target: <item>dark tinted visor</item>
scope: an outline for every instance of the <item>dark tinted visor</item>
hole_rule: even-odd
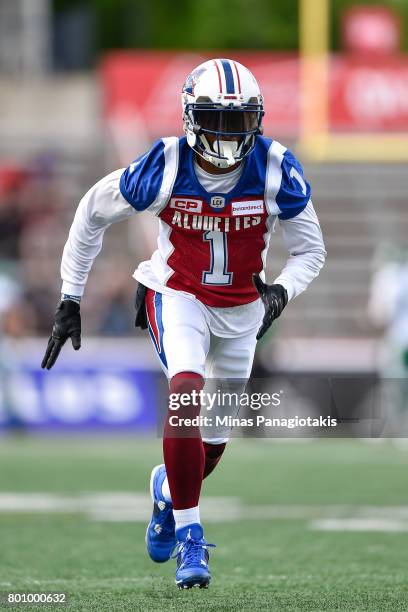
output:
[[[195,110],[195,121],[202,129],[225,133],[248,132],[257,129],[258,123],[259,113],[255,111],[245,110]]]

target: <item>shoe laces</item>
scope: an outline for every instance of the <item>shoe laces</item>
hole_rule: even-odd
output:
[[[211,547],[216,547],[216,545],[208,543],[203,539],[197,540],[194,539],[189,536],[186,541],[178,542],[173,550],[171,558],[174,558],[181,554],[183,555],[183,561],[186,563],[198,563],[201,561],[203,550],[205,551]]]

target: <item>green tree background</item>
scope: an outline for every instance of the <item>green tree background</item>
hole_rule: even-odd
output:
[[[92,13],[96,24],[96,51],[113,48],[195,49],[249,49],[296,50],[298,45],[298,0],[93,0],[53,0],[55,14],[80,8]],[[401,16],[403,25],[403,50],[407,51],[408,0],[331,0],[331,12],[332,48],[338,51],[340,43],[340,17],[345,8],[358,4],[390,6]]]

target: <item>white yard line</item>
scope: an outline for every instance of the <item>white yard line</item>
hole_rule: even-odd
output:
[[[200,504],[204,522],[236,522],[246,520],[295,520],[308,521],[308,527],[315,530],[328,531],[368,531],[401,532],[408,531],[408,506],[383,506],[327,505],[314,506],[310,505],[249,505],[239,498],[233,497],[204,497]],[[152,505],[149,494],[125,492],[106,492],[84,493],[76,495],[63,495],[47,493],[23,493],[9,492],[0,494],[0,514],[31,513],[79,513],[95,521],[114,522],[147,522],[150,516]]]
[[[44,493],[19,493],[9,492],[0,494],[0,514],[9,513],[81,513],[94,520],[113,522],[145,522],[150,516],[152,508],[152,503],[149,495],[143,493],[115,492],[86,493],[72,496]],[[203,500],[201,507],[207,521],[226,521],[242,520],[244,507],[238,498],[228,497],[209,497]]]

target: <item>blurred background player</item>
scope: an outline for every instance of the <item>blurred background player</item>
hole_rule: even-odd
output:
[[[374,271],[371,282],[368,305],[368,313],[369,319],[373,325],[384,333],[383,340],[378,352],[378,369],[381,379],[382,392],[381,397],[384,422],[387,432],[391,435],[396,434],[400,431],[406,431],[406,425],[408,417],[408,266],[408,251],[405,243],[399,244],[381,244],[376,255]],[[386,286],[388,291],[383,292]]]

